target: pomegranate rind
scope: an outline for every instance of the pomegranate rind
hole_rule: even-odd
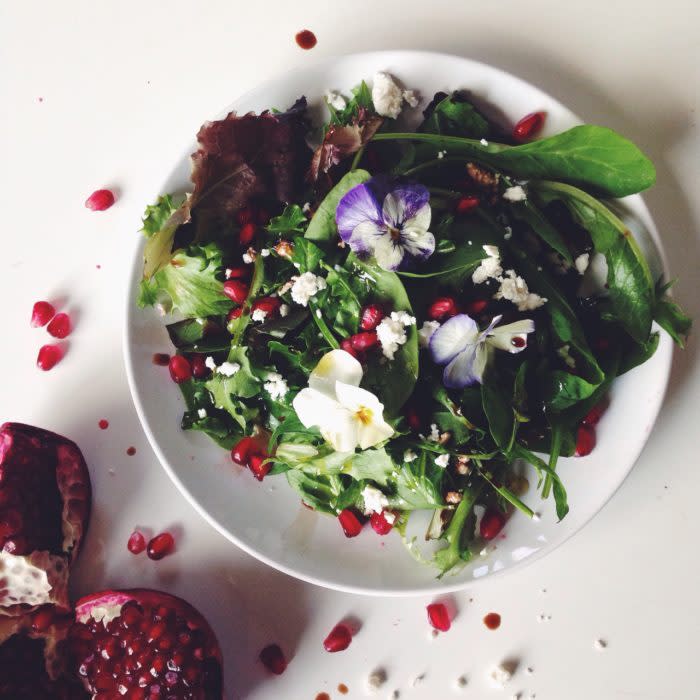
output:
[[[65,557],[52,554],[46,551],[34,551],[27,555],[16,555],[2,551],[0,555],[0,615],[17,615],[33,610],[46,603],[52,603],[63,609],[69,609],[68,588],[69,567]]]

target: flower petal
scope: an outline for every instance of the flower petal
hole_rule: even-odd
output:
[[[526,319],[492,329],[486,334],[486,343],[495,348],[512,353],[518,353],[524,350],[527,346],[527,334],[534,332],[535,328],[534,320]],[[519,338],[521,342],[513,342],[515,338]]]
[[[325,354],[320,360],[309,376],[309,388],[334,399],[336,398],[336,383],[341,382],[348,385],[359,386],[363,373],[360,362],[344,350],[336,349]]]
[[[388,439],[395,431],[385,421],[383,415],[384,406],[373,393],[361,388],[337,382],[336,391],[339,403],[349,412],[355,422],[357,439],[362,450]]]
[[[406,219],[403,223],[404,230],[410,228],[425,231],[429,228],[431,219],[431,207],[427,201],[423,206],[419,208],[413,216]]]
[[[386,270],[394,270],[398,269],[403,261],[405,251],[399,241],[392,240],[391,235],[387,235],[375,238],[373,245],[373,251],[377,264],[382,268]]]
[[[357,428],[357,435],[360,448],[364,450],[388,439],[394,434],[393,428],[388,424],[382,419],[365,425],[360,423]]]
[[[377,238],[389,234],[383,225],[379,225],[372,221],[364,221],[356,226],[348,242],[354,253],[368,253],[372,251]]]
[[[325,426],[320,429],[320,431],[325,440],[338,452],[353,452],[358,444],[358,424],[349,411],[342,410],[334,417],[333,421],[328,421]]]
[[[294,409],[299,419],[304,426],[308,428],[313,426],[317,426],[322,429],[325,424],[337,413],[342,412],[342,409],[336,400],[323,393],[312,388],[304,388],[297,394],[292,403]]]
[[[383,221],[387,225],[398,229],[409,220],[414,218],[420,210],[427,206],[429,217],[430,209],[428,204],[429,198],[429,191],[423,185],[415,184],[406,184],[394,188],[383,198],[382,211]],[[429,225],[429,218],[425,228]]]
[[[451,361],[460,353],[466,350],[468,346],[476,343],[479,333],[477,324],[472,318],[465,314],[460,314],[451,318],[434,331],[431,337],[429,346],[434,360],[437,364],[445,364]]]
[[[443,373],[443,383],[448,388],[463,388],[480,381],[481,375],[476,375],[474,370],[477,358],[477,351],[481,346],[473,345],[469,345],[466,350],[461,352],[447,364]],[[479,364],[486,364],[481,359]]]
[[[406,252],[410,257],[423,260],[429,257],[435,251],[435,240],[433,234],[425,230],[421,230],[416,228],[404,228],[401,233],[400,242]]]
[[[369,391],[359,387],[338,381],[336,384],[335,391],[339,404],[350,411],[355,412],[362,408],[365,408],[371,411],[373,415],[382,414],[384,406],[380,402],[376,395]]]
[[[356,228],[364,222],[371,222],[378,226],[383,223],[380,205],[375,193],[368,181],[360,184],[348,191],[341,199],[336,209],[336,221],[341,239],[349,243]]]

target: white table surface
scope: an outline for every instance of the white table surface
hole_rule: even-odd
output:
[[[141,213],[202,121],[261,80],[327,55],[380,48],[424,48],[456,53],[493,64],[540,85],[587,120],[612,126],[636,141],[656,162],[659,183],[645,196],[664,239],[681,303],[697,318],[700,214],[699,188],[700,136],[697,123],[700,10],[695,0],[568,3],[557,0],[325,2],[321,0],[278,2],[15,2],[0,2],[0,201],[2,205],[0,419],[29,422],[64,433],[80,444],[90,466],[95,495],[90,533],[72,583],[75,596],[105,587],[158,586],[188,598],[210,618],[224,648],[228,698],[310,700],[325,690],[336,700],[339,681],[350,687],[349,699],[364,697],[364,679],[375,666],[384,664],[390,677],[378,698],[400,688],[402,698],[421,700],[458,697],[451,684],[462,673],[470,678],[462,697],[487,699],[535,693],[538,700],[700,698],[696,661],[700,628],[700,563],[696,506],[700,485],[700,461],[697,457],[698,345],[694,338],[685,353],[676,353],[671,384],[655,430],[630,477],[601,513],[573,539],[538,563],[453,596],[459,611],[450,633],[429,639],[423,599],[372,599],[324,590],[277,573],[247,556],[207,525],[172,485],[147,444],[131,403],[121,355],[126,283]],[[62,299],[77,323],[66,359],[49,374],[36,370],[35,355],[48,336],[28,324],[32,302],[41,298]],[[178,535],[178,552],[158,563],[127,553],[126,541],[135,524],[156,532],[168,527]],[[320,643],[332,625],[349,614],[363,623],[348,652],[325,654]],[[284,676],[270,678],[256,662],[258,650],[271,641],[279,642],[293,660]],[[485,675],[490,666],[510,656],[522,661],[506,691],[489,690]],[[116,190],[119,202],[106,213],[90,213],[82,202],[100,186]],[[294,42],[295,31],[308,27],[318,35],[318,47],[305,53]],[[500,630],[489,632],[480,620],[492,609],[504,617]],[[412,689],[408,679],[424,671],[425,682]],[[609,642],[604,653],[591,648],[596,637]],[[101,417],[111,422],[108,431],[97,428]]]

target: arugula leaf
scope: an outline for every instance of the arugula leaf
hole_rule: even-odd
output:
[[[468,547],[468,532],[467,523],[471,521],[469,517],[481,489],[475,488],[468,488],[464,490],[462,499],[458,505],[450,522],[443,535],[443,539],[447,541],[447,546],[435,553],[433,561],[440,571],[439,578],[459,565],[467,562],[472,557]]]
[[[361,110],[372,113],[374,112],[374,107],[371,95],[371,91],[364,80],[352,89],[352,98],[348,100],[346,106],[341,110],[336,109],[326,101],[331,116],[329,124],[342,126],[347,125],[358,119]]]
[[[516,177],[563,181],[590,187],[612,197],[622,197],[642,191],[655,182],[655,168],[649,159],[630,141],[608,128],[581,124],[557,135],[517,146],[512,146],[491,142],[485,145],[474,139],[423,133],[378,133],[373,136],[373,141],[403,140],[427,142],[439,149],[447,149],[452,155],[459,154],[471,158],[493,168],[503,170]]]
[[[294,246],[291,258],[292,261],[299,264],[299,271],[302,273],[309,271],[314,271],[318,268],[320,261],[324,258],[324,254],[322,250],[308,239],[299,237],[294,242]]]
[[[142,280],[138,302],[140,306],[153,305],[158,300],[170,303],[173,310],[177,310],[185,317],[201,317],[224,314],[230,310],[232,303],[223,293],[223,285],[222,252],[216,244],[211,243],[204,246],[191,246],[187,249],[176,252],[172,257],[169,264],[159,270],[151,280]]]
[[[562,256],[569,264],[573,264],[573,259],[567,243],[559,232],[533,204],[528,200],[510,208],[510,212],[513,217],[526,223],[534,233],[540,237],[543,241]]]
[[[526,448],[518,443],[515,443],[512,450],[512,457],[522,459],[530,464],[537,470],[540,475],[547,475],[551,481],[555,503],[557,516],[561,521],[567,514],[569,509],[566,491],[558,475],[542,459]]]
[[[463,91],[456,91],[440,100],[426,111],[428,113],[424,121],[418,128],[419,132],[468,137],[475,139],[485,138],[490,133],[490,126],[488,122],[468,100]]]
[[[337,236],[336,215],[336,209],[341,198],[352,188],[370,179],[372,174],[364,170],[359,169],[351,171],[344,175],[323,200],[312,218],[306,231],[305,238],[314,241],[331,241]]]
[[[337,502],[343,488],[341,478],[336,475],[311,474],[303,471],[292,469],[286,472],[286,477],[289,484],[300,496],[303,502],[315,510],[333,515],[337,514]]]
[[[403,510],[430,510],[443,508],[445,504],[441,494],[441,486],[444,475],[444,470],[436,466],[432,460],[428,461],[425,452],[421,452],[418,458],[412,462],[403,464],[399,467],[396,482],[397,494],[395,498],[390,498],[390,505]]]
[[[275,233],[285,234],[292,233],[303,233],[307,223],[307,219],[301,208],[296,204],[292,204],[286,206],[283,212],[279,216],[273,217],[266,228],[268,232]]]
[[[545,371],[541,379],[542,395],[546,404],[556,412],[568,408],[589,397],[596,391],[600,383],[591,383],[582,378],[562,370]]]

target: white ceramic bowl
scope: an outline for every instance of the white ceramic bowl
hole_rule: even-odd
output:
[[[542,518],[536,523],[517,513],[510,519],[493,553],[477,558],[457,574],[437,581],[434,570],[413,560],[396,534],[378,538],[369,527],[357,538],[346,540],[336,521],[303,508],[297,495],[287,485],[284,476],[268,477],[262,484],[232,464],[229,455],[201,434],[179,429],[184,404],[177,386],[169,380],[167,369],[152,365],[152,354],[171,350],[163,319],[154,310],[139,310],[134,302],[142,269],[142,242],[134,255],[126,324],[125,353],[128,376],[135,406],[151,445],[168,474],[191,503],[220,532],[255,557],[294,576],[324,586],[356,593],[391,595],[422,594],[454,590],[538,558],[566,540],[599,511],[629,473],[647,439],[662,402],[671,364],[672,342],[664,333],[653,359],[619,379],[613,387],[611,405],[598,428],[598,447],[585,459],[562,459],[558,469],[569,493],[570,513],[560,524],[556,520],[552,500],[544,504],[534,490],[524,499]],[[424,97],[420,110],[436,91],[466,88],[500,108],[512,122],[535,109],[547,111],[545,135],[558,132],[580,122],[567,108],[537,88],[505,72],[461,57],[414,51],[390,51],[345,56],[300,69],[264,84],[227,106],[241,113],[274,107],[285,108],[303,93],[319,115],[324,94],[329,88],[347,92],[362,79],[370,80],[377,70],[386,70]],[[623,202],[635,219],[631,224],[655,272],[660,273],[665,268],[656,229],[640,196],[633,196]],[[161,193],[188,189],[189,156],[196,148],[193,140],[162,186],[144,194],[144,206]],[[213,116],[202,114],[202,121]]]

